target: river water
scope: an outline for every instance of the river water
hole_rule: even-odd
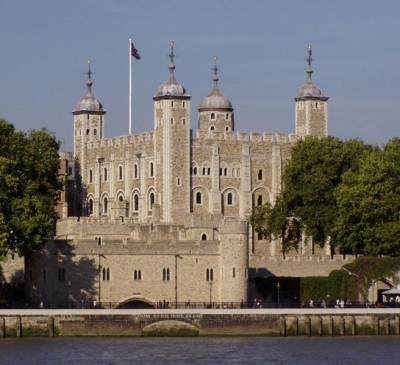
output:
[[[217,337],[213,338],[67,338],[45,339],[8,339],[0,340],[0,365],[20,365],[24,364],[35,365],[103,365],[120,365],[131,364],[151,365],[186,364],[190,365],[205,364],[228,365],[241,364],[318,364],[322,365],[339,364],[363,365],[376,364],[386,365],[391,364],[400,364],[400,337],[368,337],[308,338],[302,337],[282,338],[260,337],[240,337],[228,338]]]

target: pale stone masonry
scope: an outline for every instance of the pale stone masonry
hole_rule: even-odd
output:
[[[27,260],[26,288],[31,301],[49,303],[91,301],[124,304],[138,302],[154,305],[161,302],[246,302],[251,294],[250,278],[255,275],[277,275],[288,276],[325,275],[344,264],[341,256],[330,257],[329,249],[312,249],[310,244],[301,246],[301,251],[282,258],[279,242],[269,242],[259,237],[246,222],[253,207],[269,202],[273,205],[281,187],[281,176],[292,146],[298,139],[308,135],[327,136],[327,99],[311,80],[311,49],[307,79],[295,100],[295,134],[248,133],[236,132],[233,104],[219,91],[218,68],[214,68],[214,85],[210,94],[201,103],[198,109],[198,130],[190,130],[191,110],[191,97],[175,77],[174,53],[172,49],[168,80],[161,85],[154,99],[154,128],[150,132],[107,138],[104,133],[106,111],[92,93],[91,71],[88,72],[87,93],[79,102],[73,113],[74,137],[74,155],[63,155],[63,162],[67,161],[66,194],[59,205],[60,218],[54,242],[48,244],[44,252]]]

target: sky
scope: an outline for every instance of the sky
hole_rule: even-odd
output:
[[[134,63],[134,82],[133,128],[136,133],[153,129],[153,97],[161,83],[167,79],[169,44],[174,39],[176,46],[176,77],[192,96],[192,129],[197,127],[197,108],[202,99],[211,91],[213,58],[217,55],[219,62],[221,91],[233,102],[237,130],[246,131],[292,133],[294,129],[294,99],[306,76],[306,51],[309,43],[313,48],[313,81],[329,98],[329,134],[342,138],[360,138],[370,143],[381,144],[394,136],[399,136],[400,67],[400,0],[350,0],[274,0],[117,0],[0,0],[0,115],[22,130],[46,128],[54,132],[66,151],[72,149],[72,111],[79,99],[86,91],[85,81],[88,58],[92,63],[94,93],[107,110],[106,136],[114,136],[128,134],[128,39],[131,35],[143,59]]]

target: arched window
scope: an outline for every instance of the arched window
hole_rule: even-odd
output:
[[[90,131],[88,128],[86,131],[86,135],[89,135]]]
[[[134,270],[134,280],[139,281],[141,280],[141,270]]]
[[[199,190],[197,193],[196,191],[196,197],[195,195],[196,199],[195,200],[196,204],[201,205],[202,203],[202,194]]]
[[[149,195],[149,205],[150,209],[152,209],[155,202],[155,193],[153,192],[152,191]]]
[[[202,171],[202,175],[205,176],[206,174],[206,168],[203,168]]]
[[[227,197],[227,205],[231,205],[229,206],[233,205],[233,194],[230,192],[228,192]]]
[[[91,168],[89,171],[89,183],[93,183],[93,171]]]
[[[227,120],[229,120],[229,113],[226,113],[225,118]]]
[[[118,199],[121,204],[124,200],[123,195],[119,195]]]
[[[230,131],[230,130],[229,126],[226,126],[225,129],[225,131]]]
[[[207,168],[207,175],[210,176],[211,172],[211,168]]]
[[[211,113],[210,115],[210,119],[213,120],[215,119],[215,113]]]
[[[163,281],[169,281],[170,279],[170,269],[168,268],[163,268]]]
[[[97,130],[95,129],[94,128],[93,133],[96,137],[97,133]]]
[[[104,215],[108,214],[108,198],[106,197],[104,197],[103,202],[103,214],[106,214]]]
[[[209,281],[213,281],[213,269],[211,268],[209,269],[208,267],[206,270],[206,280]]]
[[[122,180],[123,178],[123,167],[121,166],[119,166],[119,180]]]
[[[257,199],[257,205],[259,206],[263,205],[263,199],[262,195],[259,195]]]
[[[193,170],[193,175],[195,175],[196,177],[197,173],[197,167],[194,167]]]
[[[260,169],[258,172],[258,179],[259,181],[263,179],[263,170]]]
[[[149,173],[150,177],[154,177],[154,166],[153,162],[151,162],[149,168]]]
[[[134,202],[133,207],[134,205],[134,210],[135,212],[139,211],[139,198],[138,194],[135,194],[134,197]]]
[[[101,237],[97,237],[97,245],[100,246],[102,245],[102,238]]]
[[[108,179],[108,172],[107,168],[104,168],[104,181],[107,181]]]
[[[139,176],[138,169],[138,165],[136,164],[134,164],[134,177],[136,180]]]
[[[110,269],[108,268],[103,268],[102,271],[102,280],[105,281],[109,281],[110,279]]]
[[[88,214],[89,216],[93,214],[93,199],[90,198],[88,201]]]
[[[206,241],[208,239],[207,234],[203,233],[201,236],[201,240],[204,241]]]
[[[227,168],[224,168],[224,176],[227,176],[227,170],[228,172]]]
[[[210,129],[212,131],[216,130],[215,129],[215,126],[211,126]]]

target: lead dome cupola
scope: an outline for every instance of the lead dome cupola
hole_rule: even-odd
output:
[[[309,98],[316,98],[327,99],[327,97],[323,95],[323,94],[319,88],[313,83],[312,79],[312,75],[313,71],[311,65],[312,67],[312,60],[313,62],[312,54],[312,50],[311,45],[309,45],[308,50],[308,55],[306,59],[308,67],[306,72],[307,74],[307,78],[306,80],[299,90],[296,99]]]
[[[175,56],[174,51],[174,42],[171,42],[171,50],[169,55],[170,59],[170,62],[168,66],[169,70],[169,79],[159,86],[156,97],[171,96],[188,96],[185,89],[181,83],[176,80],[174,72],[176,67],[175,68],[174,60]]]
[[[87,76],[88,74],[88,79],[86,83],[87,87],[87,93],[82,97],[80,99],[77,104],[75,109],[74,112],[80,112],[84,111],[95,112],[103,112],[103,106],[101,102],[95,97],[92,91],[92,87],[93,83],[91,78],[92,72],[90,66],[90,61],[88,64],[88,69]]]
[[[214,85],[212,90],[210,94],[202,100],[198,108],[200,112],[203,111],[215,110],[232,111],[233,109],[231,101],[220,92],[218,85],[219,80],[218,73],[218,68],[216,62],[216,57],[215,60],[215,64],[213,68],[214,74],[213,79]]]

